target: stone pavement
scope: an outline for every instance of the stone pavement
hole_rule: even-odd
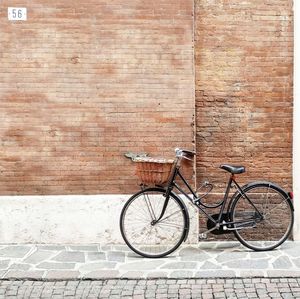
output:
[[[300,298],[300,278],[271,279],[269,278],[224,278],[222,279],[162,279],[134,280],[120,279],[93,281],[89,280],[71,281],[0,281],[0,298],[28,298],[32,299],[41,298],[57,299],[66,298],[70,299],[72,298],[93,299],[97,298],[106,299],[117,299],[121,298],[134,299],[152,299],[156,298],[161,299],[170,299],[174,298],[187,299],[214,299],[228,298],[232,299],[255,298],[282,298],[287,299],[296,298]]]
[[[98,244],[85,245],[0,245],[0,278],[5,279],[65,280],[88,279],[110,279],[123,278],[136,279],[145,278],[149,279],[160,278],[171,278],[175,279],[192,278],[225,278],[242,277],[246,278],[253,277],[300,277],[300,242],[286,242],[278,249],[267,252],[254,252],[240,245],[239,242],[202,242],[195,246],[182,246],[174,253],[166,258],[156,259],[146,259],[136,255],[125,246],[96,245]]]

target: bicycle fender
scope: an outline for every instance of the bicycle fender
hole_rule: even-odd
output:
[[[242,190],[247,191],[247,189],[257,184],[262,184],[271,186],[284,196],[292,207],[292,211],[294,212],[294,207],[290,196],[288,192],[287,192],[278,185],[274,183],[267,181],[253,181],[255,182],[248,183],[241,187]],[[229,213],[231,209],[232,204],[234,200],[234,199],[241,193],[237,190],[232,196],[229,202],[227,209],[227,213]]]
[[[175,193],[171,191],[171,195],[177,198],[180,203],[182,204],[184,213],[186,214],[187,221],[185,229],[185,236],[183,241],[186,242],[189,232],[190,226],[190,222],[189,213],[187,207],[182,199]]]
[[[290,196],[288,192],[287,192],[282,188],[278,185],[274,183],[266,181],[259,181],[255,183],[257,183],[268,184],[273,187],[285,197],[291,206],[292,208],[293,213],[294,211],[294,207]]]

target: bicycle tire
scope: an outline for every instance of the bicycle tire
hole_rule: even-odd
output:
[[[165,198],[166,189],[153,187],[154,188],[148,188],[135,194],[125,203],[120,216],[120,230],[123,238],[128,247],[136,253],[144,257],[151,258],[160,258],[170,254],[177,249],[184,240],[188,230],[188,213],[185,206],[182,201],[171,193],[166,211],[162,220],[153,226],[151,223],[152,219],[147,204],[148,199],[152,204],[153,213],[156,218],[159,217]],[[141,222],[145,226],[138,228],[135,226]],[[136,211],[139,206],[137,205],[141,205],[140,211]],[[168,236],[174,238],[168,241]],[[141,218],[145,216],[145,220]]]
[[[233,201],[230,213],[231,221],[235,222],[239,221],[243,223],[234,224],[233,227],[236,238],[245,246],[255,251],[265,251],[274,249],[282,244],[289,236],[292,230],[294,219],[293,206],[286,192],[275,184],[268,182],[257,182],[245,186],[243,191],[259,211],[263,217],[262,219],[259,214],[246,198],[246,197],[239,193]]]

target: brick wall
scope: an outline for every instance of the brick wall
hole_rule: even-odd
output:
[[[193,0],[143,1],[138,0],[86,1],[54,1],[38,0],[21,2],[5,0],[0,2],[0,117],[1,121],[0,194],[61,194],[124,193],[137,191],[137,182],[133,175],[133,165],[123,157],[123,153],[129,151],[145,151],[155,155],[173,157],[173,150],[176,146],[193,147],[194,82],[193,63]],[[7,21],[7,6],[27,6],[28,21]]]
[[[136,187],[132,164],[122,157],[125,151],[141,151],[171,157],[175,146],[192,147],[193,134],[192,117],[194,108],[193,45],[193,1],[176,0],[168,1],[87,1],[81,6],[78,2],[48,1],[39,0],[21,4],[16,1],[1,1],[0,6],[0,112],[1,121],[0,190],[1,194],[40,194],[133,192]],[[225,175],[216,168],[222,162],[241,163],[247,167],[247,173],[239,177],[241,182],[257,179],[269,179],[291,189],[292,79],[292,1],[282,0],[245,2],[195,0],[195,65],[196,69],[197,177],[198,183],[207,178],[216,183],[216,192],[223,188]],[[28,22],[7,21],[7,6],[28,6]]]
[[[273,0],[269,1],[218,1],[196,0],[195,5],[196,17],[195,34],[197,137],[197,176],[198,182],[207,177],[216,182],[219,187],[223,187],[222,182],[225,178],[222,172],[215,168],[225,162],[245,165],[248,172],[240,177],[241,181],[260,179],[271,180],[287,188],[291,188],[292,154],[292,81],[293,46],[292,1]]]
[[[220,193],[225,187],[224,182],[227,178],[224,172],[218,169],[219,165],[225,162],[246,165],[247,173],[238,176],[238,181],[242,184],[248,181],[265,179],[273,181],[288,189],[292,189],[292,82],[293,44],[292,1],[273,0],[269,1],[217,1],[195,0],[195,49],[196,77],[196,123],[197,172],[197,178],[198,184],[207,178],[215,184],[214,193],[206,200],[213,201],[222,198]],[[204,229],[205,221],[201,216],[201,226],[200,231]]]

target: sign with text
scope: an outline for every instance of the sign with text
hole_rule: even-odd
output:
[[[27,19],[27,8],[15,7],[8,7],[8,20],[26,21]]]

